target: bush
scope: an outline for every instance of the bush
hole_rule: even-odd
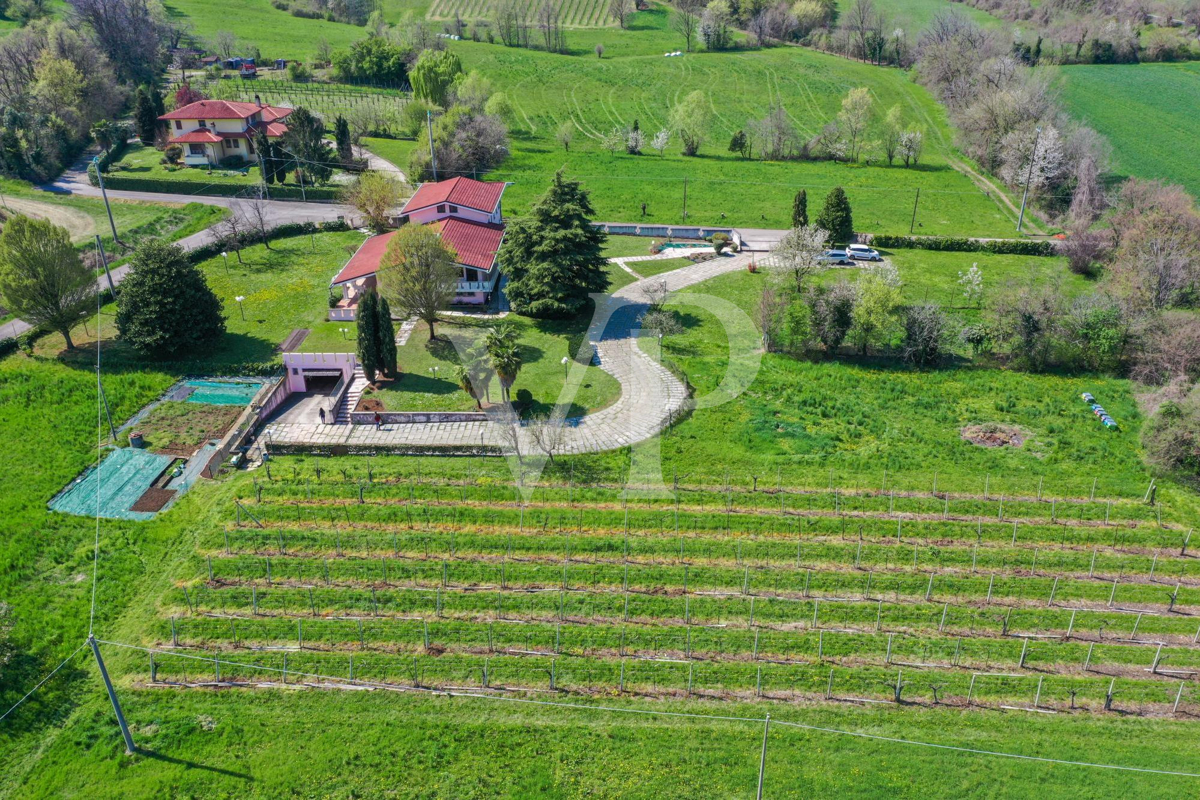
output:
[[[940,306],[932,303],[908,307],[906,311],[902,349],[902,355],[905,361],[920,367],[939,365],[951,349],[951,326],[948,318]]]
[[[1110,250],[1110,237],[1108,232],[1081,230],[1071,234],[1059,247],[1059,252],[1068,258],[1068,267],[1072,273],[1092,277],[1099,273],[1102,262]]]
[[[1053,243],[1048,241],[1018,240],[1003,240],[979,241],[965,238],[947,237],[916,237],[879,234],[871,237],[870,243],[873,247],[922,249],[935,251],[984,252],[999,254],[1037,256],[1053,256],[1059,253]]]
[[[234,170],[243,168],[245,164],[245,158],[239,155],[234,155],[232,156],[228,156],[220,161],[220,166],[225,169],[229,169]]]
[[[217,196],[237,196],[247,191],[248,187],[244,184],[201,183],[198,181],[190,185],[185,181],[171,180],[160,178],[147,178],[114,175],[105,177],[106,188],[133,191],[140,191],[171,194],[190,193]],[[341,187],[311,187],[306,185],[304,195],[308,200],[335,201],[340,198]],[[269,192],[272,199],[301,199],[302,193],[298,186],[275,186],[270,187]],[[195,191],[192,186],[202,186],[201,191]]]
[[[169,164],[174,165],[179,163],[183,156],[183,150],[182,145],[176,144],[172,144],[164,149],[161,161],[164,164]]]
[[[108,152],[99,154],[99,166],[102,172],[107,174],[113,164],[121,160],[127,148],[128,130],[121,124],[114,134],[114,144]],[[95,173],[96,163],[90,163],[88,167],[89,182],[94,186],[99,184]]]
[[[727,234],[719,232],[713,234],[711,238],[714,252],[719,255],[727,248],[731,246],[731,237]]]
[[[1143,437],[1146,454],[1151,463],[1167,471],[1181,471],[1193,481],[1200,477],[1200,386],[1196,386],[1183,400],[1176,402],[1169,401],[1163,404],[1147,426]]]

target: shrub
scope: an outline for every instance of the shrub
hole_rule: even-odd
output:
[[[1151,463],[1167,471],[1180,471],[1193,480],[1200,477],[1200,387],[1194,387],[1183,400],[1177,402],[1169,401],[1163,404],[1147,425],[1143,437],[1146,454]]]
[[[731,237],[727,234],[719,232],[712,235],[711,239],[714,252],[719,255],[727,248],[731,246]]]
[[[220,166],[225,169],[241,169],[245,164],[245,158],[239,155],[234,155],[232,156],[228,156],[221,160]]]
[[[1067,257],[1069,270],[1076,274],[1093,277],[1100,271],[1100,263],[1108,254],[1110,247],[1110,236],[1105,232],[1099,231],[1080,230],[1072,233],[1059,247],[1061,254]]]
[[[948,318],[939,305],[930,303],[908,307],[905,315],[902,354],[904,360],[917,366],[922,367],[937,365],[942,361],[950,350],[951,334],[951,326]]]
[[[162,164],[178,164],[181,160],[183,156],[183,150],[182,145],[176,144],[170,144],[163,152],[163,156],[161,160]]]

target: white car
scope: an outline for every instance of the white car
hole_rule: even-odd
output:
[[[821,262],[830,264],[843,265],[854,263],[846,250],[838,249],[831,249],[825,251],[821,258]]]
[[[847,247],[847,253],[850,259],[872,261],[883,261],[882,257],[878,251],[866,245],[856,244],[852,244]]]

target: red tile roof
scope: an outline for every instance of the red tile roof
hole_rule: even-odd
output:
[[[333,285],[339,284],[375,274],[378,270],[382,258],[391,239],[396,235],[397,231],[374,236],[366,240],[342,269],[332,280]]]
[[[449,180],[432,183],[424,183],[404,206],[401,213],[408,213],[442,203],[450,203],[489,213],[493,212],[499,203],[506,185],[502,182],[484,182],[462,177],[457,177]]]
[[[292,109],[259,105],[255,103],[239,102],[220,100],[201,100],[167,113],[159,117],[160,120],[219,119],[246,119],[261,111],[264,121],[271,122],[288,116]]]
[[[207,129],[197,129],[170,139],[169,143],[218,143],[222,141],[220,136]]]
[[[457,254],[457,263],[473,268],[487,271],[491,269],[504,234],[505,226],[475,222],[454,218],[447,218],[431,223],[430,227],[438,232],[445,243],[451,246]],[[393,231],[367,239],[350,260],[332,280],[332,284],[336,285],[372,275],[377,272],[388,245],[398,231]]]
[[[255,130],[264,129],[267,136],[273,138],[281,137],[288,132],[288,126],[282,123],[276,122],[270,122],[266,123],[253,123],[250,127]]]
[[[448,217],[430,223],[430,227],[439,232],[443,241],[452,247],[457,254],[457,262],[466,266],[484,270],[491,270],[505,230],[503,225],[481,223],[452,217]]]

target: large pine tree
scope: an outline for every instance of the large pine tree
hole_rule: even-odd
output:
[[[173,356],[197,352],[219,339],[226,331],[222,303],[209,287],[203,274],[179,247],[157,239],[151,239],[139,247],[130,260],[130,270],[121,285],[116,318],[118,337],[141,352],[157,356]]]
[[[368,381],[374,383],[381,366],[378,330],[379,315],[378,306],[378,296],[373,290],[369,290],[361,297],[356,310],[357,332],[357,353],[360,365]]]
[[[147,86],[139,86],[135,93],[134,117],[137,134],[143,145],[149,146],[155,143],[158,124],[154,101],[151,94],[154,90]]]
[[[821,211],[816,220],[816,225],[830,233],[830,243],[847,244],[853,241],[853,223],[851,206],[843,189],[839,186],[834,188],[826,197]]]
[[[550,188],[533,206],[529,215],[509,224],[498,258],[508,279],[505,290],[513,310],[520,314],[543,318],[565,318],[583,312],[591,293],[603,292],[608,288],[607,261],[602,252],[607,235],[591,225],[589,218],[594,213],[587,192],[581,189],[578,182],[564,180],[561,169],[555,175]]]

